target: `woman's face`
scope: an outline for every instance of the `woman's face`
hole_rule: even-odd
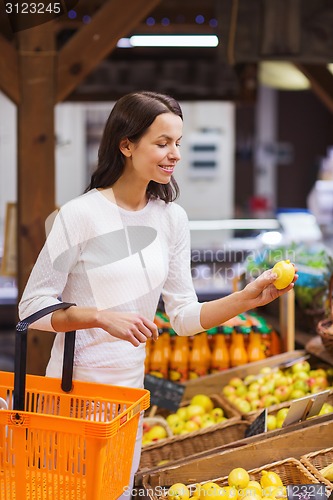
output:
[[[179,151],[183,125],[182,119],[178,116],[170,112],[158,115],[152,124],[147,130],[138,143],[127,142],[126,152],[123,148],[122,151],[126,157],[124,173],[129,174],[135,179],[141,180],[148,185],[151,180],[161,184],[165,184],[169,182],[175,167],[181,156]]]

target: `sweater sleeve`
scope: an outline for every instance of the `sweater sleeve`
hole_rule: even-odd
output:
[[[61,302],[62,293],[67,282],[69,272],[77,261],[80,251],[80,249],[77,226],[75,222],[75,214],[70,209],[66,208],[59,211],[53,223],[51,230],[41,251],[32,270],[20,301],[18,308],[19,317],[21,320],[34,313],[48,306]],[[32,324],[33,328],[54,332],[51,322],[51,318],[52,314],[50,314]]]
[[[169,270],[167,278],[162,291],[162,296],[164,303],[166,312],[170,319],[171,325],[178,335],[183,336],[189,336],[204,330],[200,322],[200,314],[202,303],[199,303],[194,287],[191,274],[190,235],[187,215],[183,208],[176,204],[177,210],[177,216],[173,222],[172,231],[174,235],[174,246],[170,250]]]

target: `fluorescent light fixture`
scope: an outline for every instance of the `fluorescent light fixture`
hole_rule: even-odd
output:
[[[142,47],[216,47],[220,41],[216,35],[134,35],[129,38],[123,38],[118,41],[117,46],[121,48]]]
[[[275,219],[226,219],[224,220],[207,220],[189,221],[190,230],[229,230],[242,229],[275,230],[280,227],[279,222]]]

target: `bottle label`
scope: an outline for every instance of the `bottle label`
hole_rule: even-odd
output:
[[[149,373],[150,375],[160,378],[165,378],[165,373],[164,375],[161,371],[155,370],[150,370]]]

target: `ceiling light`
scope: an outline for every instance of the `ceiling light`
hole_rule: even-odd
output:
[[[294,64],[282,61],[265,61],[260,63],[259,68],[259,81],[262,85],[282,90],[304,90],[310,88],[310,83],[303,73],[296,68]]]
[[[123,38],[119,40],[117,46],[121,48],[138,47],[216,47],[219,42],[217,35],[134,35],[129,38]]]

